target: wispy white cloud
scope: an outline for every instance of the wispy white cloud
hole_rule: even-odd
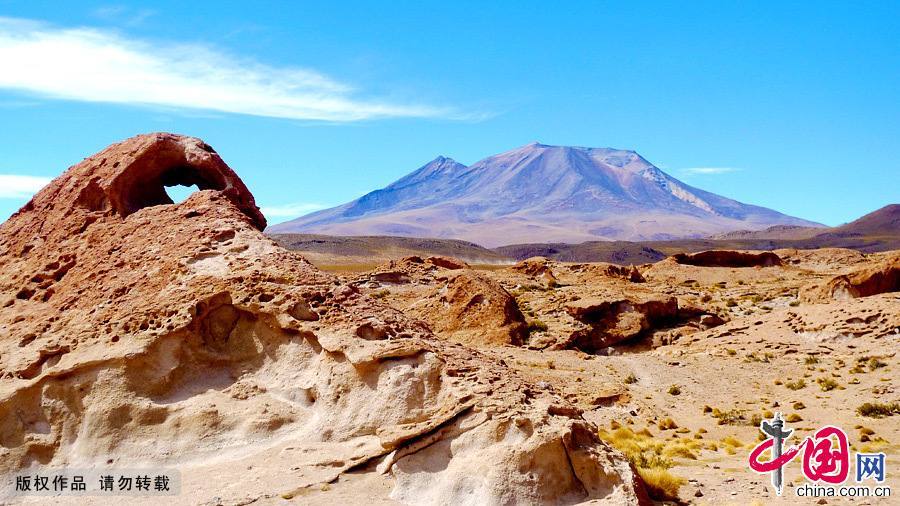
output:
[[[479,119],[479,115],[463,114],[451,109],[426,105],[397,103],[362,97],[352,87],[313,70],[290,67],[277,67],[238,57],[207,46],[144,41],[126,37],[115,32],[90,28],[61,28],[34,21],[0,17],[0,87],[57,99],[139,105],[147,105],[293,119],[342,122],[395,117],[439,117],[457,119]]]
[[[0,198],[7,199],[28,199],[51,181],[51,178],[32,176],[8,174],[0,174]]]
[[[102,20],[121,23],[127,26],[138,26],[144,23],[147,19],[157,15],[155,10],[141,8],[135,9],[120,5],[109,5],[96,8],[92,12],[93,16]]]
[[[739,168],[729,167],[697,167],[693,168],[689,168],[681,169],[681,172],[686,175],[717,175],[738,172],[743,170]]]
[[[261,207],[261,211],[266,218],[290,218],[299,217],[309,213],[323,209],[329,206],[313,203],[289,203],[289,204],[273,206],[265,206]]]

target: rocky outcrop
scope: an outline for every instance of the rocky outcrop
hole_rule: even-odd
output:
[[[394,478],[393,499],[418,504],[571,502],[595,499],[612,505],[647,500],[628,462],[595,438],[595,428],[565,408],[566,402],[550,392],[534,389],[505,367],[468,348],[435,338],[428,326],[382,304],[278,246],[259,232],[266,224],[246,187],[209,146],[195,138],[153,133],[118,143],[68,169],[0,228],[0,476],[31,466],[105,467],[179,466],[185,492],[177,501],[195,505],[216,496],[224,503],[245,503],[292,496],[370,463]],[[448,281],[445,312],[478,319],[483,306],[502,305],[503,318],[482,320],[517,327],[515,308],[472,273]],[[201,190],[177,205],[170,202],[163,187],[175,184],[197,184]],[[229,476],[227,489],[208,476]]]
[[[722,250],[712,250],[692,254],[680,253],[671,256],[678,264],[705,267],[726,267],[735,268],[758,267],[769,267],[782,265],[782,261],[780,257],[774,253],[770,252],[752,253],[736,251]]]
[[[597,276],[618,278],[637,283],[642,283],[646,281],[638,268],[633,265],[627,266],[604,263],[590,263],[586,264],[575,264],[568,267],[573,272],[580,273],[582,277],[589,276]]]
[[[469,268],[469,265],[463,261],[455,258],[443,256],[431,256],[424,260],[428,263],[440,268],[451,270],[456,270]]]
[[[551,261],[544,257],[533,257],[521,261],[511,267],[511,270],[524,274],[539,282],[544,286],[548,288],[554,287],[558,285],[558,280],[551,267]]]
[[[359,281],[369,281],[375,284],[396,284],[419,283],[431,283],[435,278],[435,274],[441,270],[454,270],[465,269],[469,267],[465,262],[451,257],[433,256],[424,259],[419,256],[409,256],[396,260],[392,260],[378,267],[371,273],[363,277]]]
[[[659,296],[652,297],[615,299],[599,298],[581,299],[567,305],[566,310],[572,317],[589,327],[585,330],[573,333],[565,346],[576,348],[589,353],[597,352],[604,348],[635,338],[655,327],[673,323],[679,316],[677,299],[673,297]]]
[[[452,340],[476,346],[493,345],[521,345],[527,336],[527,325],[514,297],[510,294],[498,283],[486,275],[469,270],[451,274],[441,283],[423,300],[409,308],[408,312],[426,321],[435,332],[447,336]]]
[[[835,300],[843,300],[876,295],[884,293],[900,291],[900,255],[893,255],[887,257],[877,264],[864,267],[835,277],[823,284],[816,284],[805,288],[800,297],[808,302],[817,302]]]

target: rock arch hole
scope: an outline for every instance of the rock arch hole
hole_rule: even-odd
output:
[[[195,191],[204,190],[224,190],[227,184],[221,174],[215,171],[184,164],[158,165],[129,171],[133,178],[122,182],[120,207],[120,213],[126,216],[146,207],[171,204],[182,201]]]
[[[180,203],[187,199],[191,195],[199,190],[196,184],[188,186],[179,185],[164,187],[164,190],[171,201],[176,204]]]

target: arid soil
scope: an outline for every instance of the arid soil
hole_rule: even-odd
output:
[[[172,504],[650,504],[650,497],[702,504],[765,504],[774,500],[768,477],[747,470],[747,454],[759,435],[758,421],[781,411],[800,438],[826,423],[849,430],[854,448],[896,454],[899,439],[896,353],[900,336],[900,252],[865,254],[849,250],[779,250],[772,253],[714,252],[631,266],[532,259],[513,265],[478,266],[444,256],[410,257],[343,272],[325,272],[262,234],[265,224],[248,189],[210,146],[195,138],[155,133],[123,141],[67,170],[0,228],[0,488],[0,503],[121,504],[123,497],[37,497],[10,493],[14,475],[64,468],[94,469],[171,468],[182,473],[182,494],[164,499]],[[203,190],[173,205],[163,187],[195,183]],[[796,461],[786,472],[788,502],[800,476]],[[128,504],[158,504],[161,498],[128,497]],[[858,410],[864,403],[879,403],[883,411]],[[889,463],[888,484],[898,475]]]
[[[629,269],[614,265],[562,263],[536,257],[510,267],[475,270],[504,288],[514,299],[530,331],[522,343],[496,339],[503,300],[492,287],[471,287],[471,316],[492,305],[493,320],[485,316],[481,331],[462,339],[454,332],[436,332],[445,339],[463,342],[504,363],[530,381],[569,400],[600,428],[604,437],[626,450],[634,461],[662,465],[672,476],[684,479],[676,497],[693,504],[766,504],[776,499],[768,477],[748,470],[747,454],[758,441],[760,420],[781,411],[795,430],[793,444],[825,424],[838,425],[850,433],[852,450],[896,452],[900,446],[899,416],[862,416],[857,409],[865,403],[897,403],[897,354],[900,335],[900,252],[865,255],[851,250],[823,249],[819,250],[780,250],[766,254],[719,252],[676,258]],[[447,297],[454,277],[462,273],[433,267],[424,272],[409,270],[402,280],[379,281],[367,272],[341,276],[390,305],[426,321],[433,329],[445,328],[453,322],[473,327],[471,319],[461,323],[456,304]],[[786,469],[786,501],[799,501],[791,488],[804,482],[798,460]],[[403,271],[405,262],[394,262],[393,270]],[[888,484],[897,470],[889,469]],[[854,504],[878,504],[875,499]]]

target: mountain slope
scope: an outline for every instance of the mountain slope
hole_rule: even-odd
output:
[[[440,157],[390,185],[344,205],[310,214],[269,228],[272,233],[300,232],[342,235],[391,235],[463,239],[487,246],[527,242],[580,242],[590,240],[661,240],[685,237],[700,237],[732,230],[763,228],[778,224],[812,226],[816,224],[761,207],[744,204],[689,186],[666,174],[633,151],[599,148],[563,147],[533,143],[513,150],[486,158],[468,167],[448,158]]]
[[[856,234],[876,236],[881,235],[891,235],[896,236],[900,231],[900,204],[890,204],[863,216],[849,223],[831,229],[831,232],[841,234]]]

